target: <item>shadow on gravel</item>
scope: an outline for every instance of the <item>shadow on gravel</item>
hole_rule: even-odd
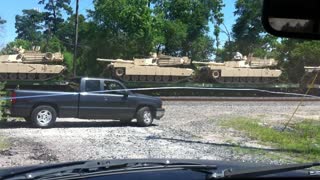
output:
[[[51,128],[89,128],[108,127],[140,127],[135,124],[137,123],[123,124],[118,121],[103,121],[99,122],[95,121],[94,122],[86,121],[77,121],[67,122],[59,121],[55,123],[55,125]],[[0,129],[7,129],[26,128],[33,128],[33,127],[30,123],[26,122],[24,122],[18,121],[20,122],[1,122],[0,125]],[[158,126],[154,124],[150,126]]]
[[[237,144],[219,143],[207,142],[197,141],[182,139],[170,138],[166,138],[153,136],[149,136],[145,139],[148,140],[156,139],[159,140],[164,140],[178,142],[189,143],[200,144],[216,146],[231,147],[235,147],[252,150],[260,150],[276,152],[288,152],[299,153],[303,153],[302,151],[291,149],[276,149],[264,148],[252,147],[237,145]]]

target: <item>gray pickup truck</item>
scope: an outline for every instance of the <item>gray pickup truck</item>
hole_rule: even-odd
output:
[[[136,119],[139,126],[147,126],[151,125],[154,119],[159,119],[163,117],[165,111],[162,107],[162,102],[160,98],[134,93],[126,89],[126,88],[121,82],[111,79],[87,78],[79,78],[71,81],[70,86],[74,91],[47,91],[25,90],[12,90],[11,95],[11,103],[9,115],[13,117],[24,117],[26,121],[31,122],[35,127],[46,128],[53,126],[57,117],[64,118],[97,119],[110,119],[119,120],[123,123],[129,123],[131,120]]]

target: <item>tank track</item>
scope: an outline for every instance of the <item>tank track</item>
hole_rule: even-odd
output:
[[[279,79],[278,78],[262,77],[219,77],[221,78],[213,79],[217,82],[223,84],[263,84],[275,82]]]
[[[44,81],[53,79],[57,77],[61,76],[61,74],[41,74],[37,73],[29,74],[23,73],[25,74],[15,73],[0,73],[0,81],[15,81],[19,80],[22,81]]]
[[[124,82],[149,82],[166,83],[177,83],[189,81],[191,80],[191,77],[179,76],[153,76],[135,75],[125,75],[120,77],[118,76],[114,76],[114,78],[118,79]]]

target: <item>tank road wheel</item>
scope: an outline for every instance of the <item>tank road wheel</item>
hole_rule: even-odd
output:
[[[240,77],[240,83],[246,83],[247,82],[247,78],[245,77]]]
[[[247,80],[248,83],[253,83],[253,78],[252,77],[248,77]]]
[[[238,77],[234,77],[233,80],[234,83],[239,83],[240,82],[240,78]]]
[[[253,77],[254,83],[261,83],[261,78],[259,77],[255,77],[254,79]]]
[[[31,74],[27,74],[27,79],[30,80],[34,80],[35,78],[35,74],[29,73]]]
[[[262,83],[269,83],[270,82],[270,78],[266,77],[263,77],[262,79]]]
[[[17,78],[17,74],[15,73],[11,73],[13,74],[9,74],[9,79],[12,80],[16,80]]]
[[[140,81],[145,82],[147,78],[147,77],[143,75],[139,77],[139,79]]]
[[[221,83],[225,83],[225,78],[221,77],[217,79],[216,78],[216,82]]]
[[[163,82],[169,82],[170,79],[169,76],[163,76],[162,80],[163,78]]]
[[[172,82],[177,82],[179,80],[179,76],[172,76],[171,79],[172,77]]]
[[[155,82],[161,82],[162,80],[162,76],[155,76]]]
[[[130,76],[128,75],[124,75],[123,78],[124,81],[130,81]]]
[[[135,75],[134,74],[131,78],[131,80],[137,82],[135,81],[139,81],[139,76]]]
[[[25,80],[27,78],[27,74],[23,73],[19,73],[21,74],[18,74],[18,78],[21,80]]]
[[[0,80],[7,80],[8,78],[8,74],[4,73],[1,73],[0,76]]]
[[[47,78],[47,74],[39,74],[39,76],[38,76],[40,80],[43,80]]]
[[[115,75],[118,77],[122,77],[125,73],[125,72],[123,68],[119,68],[115,69]]]
[[[261,83],[261,78],[259,77],[255,77],[254,79],[254,83]]]
[[[218,79],[220,76],[220,72],[216,70],[215,69],[212,73],[212,75],[214,79]]]
[[[154,80],[154,76],[147,76],[147,81],[149,82],[153,82]]]
[[[225,80],[226,83],[232,83],[232,78],[230,77],[226,77]]]

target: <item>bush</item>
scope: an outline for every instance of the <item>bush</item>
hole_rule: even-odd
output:
[[[3,98],[6,96],[6,92],[4,91],[3,91],[5,83],[0,83],[0,121],[4,119],[4,112],[5,108],[4,108],[7,103],[7,101],[2,99]]]

